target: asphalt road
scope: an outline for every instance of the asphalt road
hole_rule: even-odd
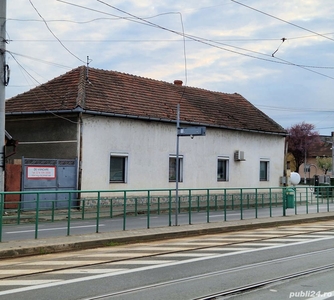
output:
[[[245,294],[231,295],[237,299],[280,299],[302,298],[293,293],[302,292],[310,296],[301,299],[308,299],[316,292],[321,292],[324,296],[320,299],[330,299],[333,288],[328,277],[333,278],[332,264],[334,260],[334,253],[332,249],[334,238],[333,221],[322,222],[236,232],[115,247],[87,250],[78,252],[57,254],[3,261],[0,265],[0,299],[13,300],[32,300],[38,299],[61,300],[125,299],[129,300],[166,299],[196,299],[208,295],[235,290],[262,282],[273,280],[270,284]],[[327,270],[302,276],[295,275],[325,266]]]

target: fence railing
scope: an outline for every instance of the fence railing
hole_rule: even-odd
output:
[[[25,224],[34,224],[34,238],[38,239],[40,224],[49,222],[53,223],[61,221],[66,223],[66,235],[70,235],[74,223],[81,220],[91,220],[94,224],[94,232],[100,232],[100,221],[107,219],[118,219],[122,224],[121,230],[126,230],[131,222],[138,216],[146,220],[144,227],[151,228],[152,216],[164,216],[158,226],[173,226],[174,216],[179,214],[183,216],[188,224],[193,224],[198,214],[205,215],[205,222],[217,221],[215,213],[220,212],[220,221],[226,221],[232,218],[237,219],[282,216],[289,214],[301,214],[316,213],[333,210],[334,187],[330,186],[311,187],[306,185],[297,187],[243,188],[179,189],[177,202],[175,198],[175,190],[171,189],[137,190],[98,190],[94,191],[74,190],[52,191],[0,192],[0,242],[2,241],[3,233],[7,226]]]

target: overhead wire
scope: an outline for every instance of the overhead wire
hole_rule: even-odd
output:
[[[85,62],[68,49],[62,42],[54,33],[51,29],[48,24],[44,18],[37,9],[34,5],[31,0],[29,0],[30,3],[33,8],[43,21],[49,31],[62,46],[65,50],[77,59],[82,62],[85,63]]]
[[[56,0],[59,2],[70,5],[82,8],[88,10],[109,15],[118,17],[120,19],[131,21],[141,24],[160,29],[173,33],[182,37],[184,36],[190,40],[223,50],[229,52],[250,58],[274,63],[299,67],[300,66],[306,68],[323,68],[330,69],[334,67],[329,67],[307,66],[305,65],[292,63],[286,60],[282,60],[272,59],[272,56],[270,55],[247,49],[235,46],[217,42],[207,39],[188,34],[184,34],[181,32],[176,31],[154,23],[143,18],[138,17],[103,1],[97,0],[97,1],[118,11],[122,13],[131,16],[129,17],[123,17],[112,14],[80,5],[75,4],[67,1],[61,0]],[[260,57],[240,52],[230,49],[222,47],[216,45],[222,45],[244,51],[264,56],[268,57],[266,58]],[[319,75],[334,79],[334,78],[319,72],[314,72]]]
[[[186,38],[192,41],[198,42],[227,51],[246,56],[253,58],[264,60],[272,62],[295,66],[304,68],[305,70],[313,72],[319,74],[317,75],[325,76],[331,79],[334,79],[333,77],[311,70],[305,69],[308,68],[326,68],[330,69],[334,68],[334,67],[328,67],[306,66],[292,63],[282,59],[276,57],[274,58],[280,61],[276,61],[271,59],[266,59],[247,54],[238,52],[215,45],[211,44],[216,42],[219,46],[219,42],[211,40],[208,40],[193,36],[185,34],[183,29],[182,33],[165,28],[161,26],[145,20],[142,18],[137,17],[133,15],[132,19],[113,15],[117,19],[121,19],[135,21],[138,23],[157,28],[163,29],[176,34],[183,37],[183,41],[184,43]],[[247,49],[230,45],[225,45],[223,46],[232,47],[244,51],[252,52],[258,54],[266,56],[270,56],[270,55]],[[325,34],[319,34],[315,32],[305,29],[314,34],[306,37],[320,36],[325,37]],[[65,3],[87,9],[92,10],[92,9],[82,6],[73,4],[65,1],[57,0],[57,1]],[[93,20],[104,19],[111,19],[109,18],[99,18]],[[102,1],[97,1],[109,6],[110,6]],[[95,11],[99,13],[104,13],[94,9],[93,11]],[[305,38],[303,37],[297,37],[294,39],[301,38]],[[107,13],[103,14],[110,15],[112,14]],[[124,14],[128,12],[123,11]],[[240,3],[232,0],[233,2]],[[113,8],[118,9],[112,6],[111,6]],[[288,39],[293,39],[292,37]]]
[[[32,76],[30,72],[26,70],[21,63],[20,63],[12,52],[8,52],[9,54],[15,61],[22,70],[34,81],[39,85],[40,85],[41,89],[45,96],[49,98],[50,98],[53,102],[55,97],[51,97],[53,96],[49,95],[54,93],[48,89],[43,85],[34,77]],[[49,113],[58,118],[63,119],[71,123],[77,124],[79,123],[70,119],[55,113],[49,109],[47,105],[42,101],[38,95],[36,96],[34,89],[33,89],[30,91],[34,94],[35,94],[37,101],[44,107],[45,111],[49,112]]]
[[[247,8],[255,11],[259,13],[263,14],[280,21],[290,25],[298,28],[309,32],[322,37],[329,40],[334,41],[334,39],[327,36],[308,29],[299,25],[293,23],[285,20],[281,18],[275,16],[260,10],[252,7],[243,3],[239,2],[235,0],[230,0],[233,2],[239,5],[243,6]]]

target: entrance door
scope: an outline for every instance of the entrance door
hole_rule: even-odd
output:
[[[77,159],[42,159],[22,158],[22,190],[25,192],[36,191],[40,191],[39,202],[39,209],[51,209],[54,205],[54,208],[59,209],[68,208],[69,193],[52,193],[52,191],[56,191],[77,190]],[[37,193],[23,193],[21,201],[22,201],[21,205],[22,209],[36,209]],[[72,203],[71,201],[71,206],[75,206],[77,197],[75,193],[71,193]],[[42,193],[43,191],[47,191],[47,193]]]

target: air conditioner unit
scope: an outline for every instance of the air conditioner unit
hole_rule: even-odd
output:
[[[244,151],[241,151],[237,150],[236,152],[235,150],[234,156],[234,160],[237,161],[245,161],[244,155]]]

